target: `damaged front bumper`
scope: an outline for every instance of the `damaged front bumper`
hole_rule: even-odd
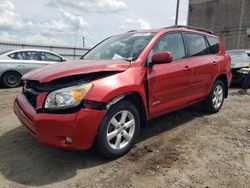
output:
[[[250,71],[250,68],[234,68],[236,69],[232,69],[233,76],[232,81],[233,84],[242,84],[242,83],[244,80],[246,76]]]
[[[24,94],[19,94],[15,100],[13,108],[15,113],[20,121],[27,129],[40,143],[53,146],[60,148],[67,149],[77,149],[81,150],[84,149],[88,149],[92,146],[98,127],[102,120],[106,112],[105,110],[97,110],[81,108],[76,112],[65,114],[38,113],[30,103],[27,99]]]

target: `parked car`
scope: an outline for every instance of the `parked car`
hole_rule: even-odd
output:
[[[233,76],[232,83],[236,84],[241,85],[244,79],[250,70],[250,50],[246,50],[242,49],[240,50],[230,50],[226,51],[227,53],[231,58],[231,64],[232,72]]]
[[[224,100],[227,96],[232,77],[230,65],[230,57],[226,54],[220,39],[211,32],[196,28],[180,26],[174,26],[166,28],[138,31],[134,31],[108,38],[96,46],[76,62],[53,65],[35,70],[23,76],[24,85],[22,93],[17,96],[14,103],[14,110],[18,118],[31,134],[41,143],[65,149],[89,149],[95,141],[97,147],[101,154],[108,157],[120,157],[129,151],[135,142],[141,127],[146,126],[146,121],[167,113],[203,101],[204,108],[210,113],[217,113],[221,108]]]
[[[52,52],[43,50],[33,49],[23,49],[21,50],[7,51],[0,53],[0,78],[1,84],[5,87],[16,87],[20,85],[22,75],[36,68],[46,65],[53,64],[59,62],[66,61],[66,59]]]

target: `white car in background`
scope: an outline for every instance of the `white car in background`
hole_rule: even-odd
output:
[[[20,85],[22,75],[23,75],[28,72],[39,67],[43,66],[60,62],[66,61],[66,59],[57,54],[54,53],[50,51],[34,49],[20,49],[22,50],[17,50],[7,51],[0,53],[0,78],[1,84],[5,87],[16,87]]]

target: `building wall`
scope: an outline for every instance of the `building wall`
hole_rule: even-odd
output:
[[[189,13],[188,24],[193,26],[200,27],[211,30],[221,37],[224,43],[226,49],[235,49],[250,48],[250,0],[190,0],[189,9]],[[247,29],[249,32],[247,35]]]
[[[70,60],[74,59],[78,59],[88,51],[90,49],[84,48],[76,48],[64,46],[51,46],[45,45],[27,44],[20,43],[6,42],[1,42],[0,40],[0,52],[2,51],[9,50],[26,49],[39,49],[48,50],[56,53]]]

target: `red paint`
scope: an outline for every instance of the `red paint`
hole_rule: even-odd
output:
[[[164,29],[148,31],[157,33],[140,55],[139,58],[131,63],[121,60],[89,61],[81,60],[73,62],[56,64],[32,71],[24,76],[23,79],[34,80],[44,83],[60,78],[70,76],[102,71],[122,71],[113,75],[91,81],[95,85],[85,97],[85,99],[99,102],[108,103],[114,98],[127,93],[135,92],[140,95],[144,104],[147,114],[147,120],[171,111],[175,110],[205,99],[208,95],[215,79],[221,75],[225,75],[229,86],[232,78],[230,66],[230,58],[225,52],[222,43],[220,43],[220,53],[215,55],[207,55],[181,59],[174,62],[159,64],[155,64],[146,68],[145,63],[151,50],[160,37],[169,32],[190,32],[208,35],[210,34],[182,28],[176,29]],[[19,119],[33,136],[41,143],[63,148],[80,149],[87,149],[91,147],[95,137],[98,128],[106,112],[105,110],[94,110],[83,108],[74,113],[64,114],[60,114],[38,113],[29,103],[22,93],[16,99],[14,105],[14,110]],[[47,93],[41,93],[37,98],[37,108],[42,108],[47,95]],[[64,138],[66,136],[73,138],[73,143],[69,144],[65,143]],[[161,58],[166,58],[166,53],[162,54]],[[145,89],[148,88],[148,93]],[[147,100],[146,96],[150,97]]]
[[[98,127],[106,111],[91,110],[87,109],[81,109],[79,112],[71,114],[49,114],[43,113],[37,114],[36,112],[26,99],[24,95],[20,94],[16,99],[14,103],[14,110],[16,114],[21,122],[27,129],[40,143],[62,148],[68,149],[72,148],[77,149],[87,149],[91,147]],[[71,137],[73,140],[72,144],[67,144],[65,141],[65,136]]]
[[[120,60],[115,60],[112,62],[105,60],[100,61],[96,62],[97,61],[87,60],[83,61],[77,60],[78,61],[71,62],[67,62],[56,64],[45,66],[38,69],[36,69],[24,75],[22,79],[37,80],[41,83],[48,82],[59,78],[64,77],[80,74],[84,74],[97,72],[102,71],[123,71],[127,69],[129,67],[130,63],[126,61]]]
[[[156,52],[152,57],[152,63],[155,64],[167,63],[171,62],[173,58],[171,53],[170,52],[160,51],[158,52]]]

